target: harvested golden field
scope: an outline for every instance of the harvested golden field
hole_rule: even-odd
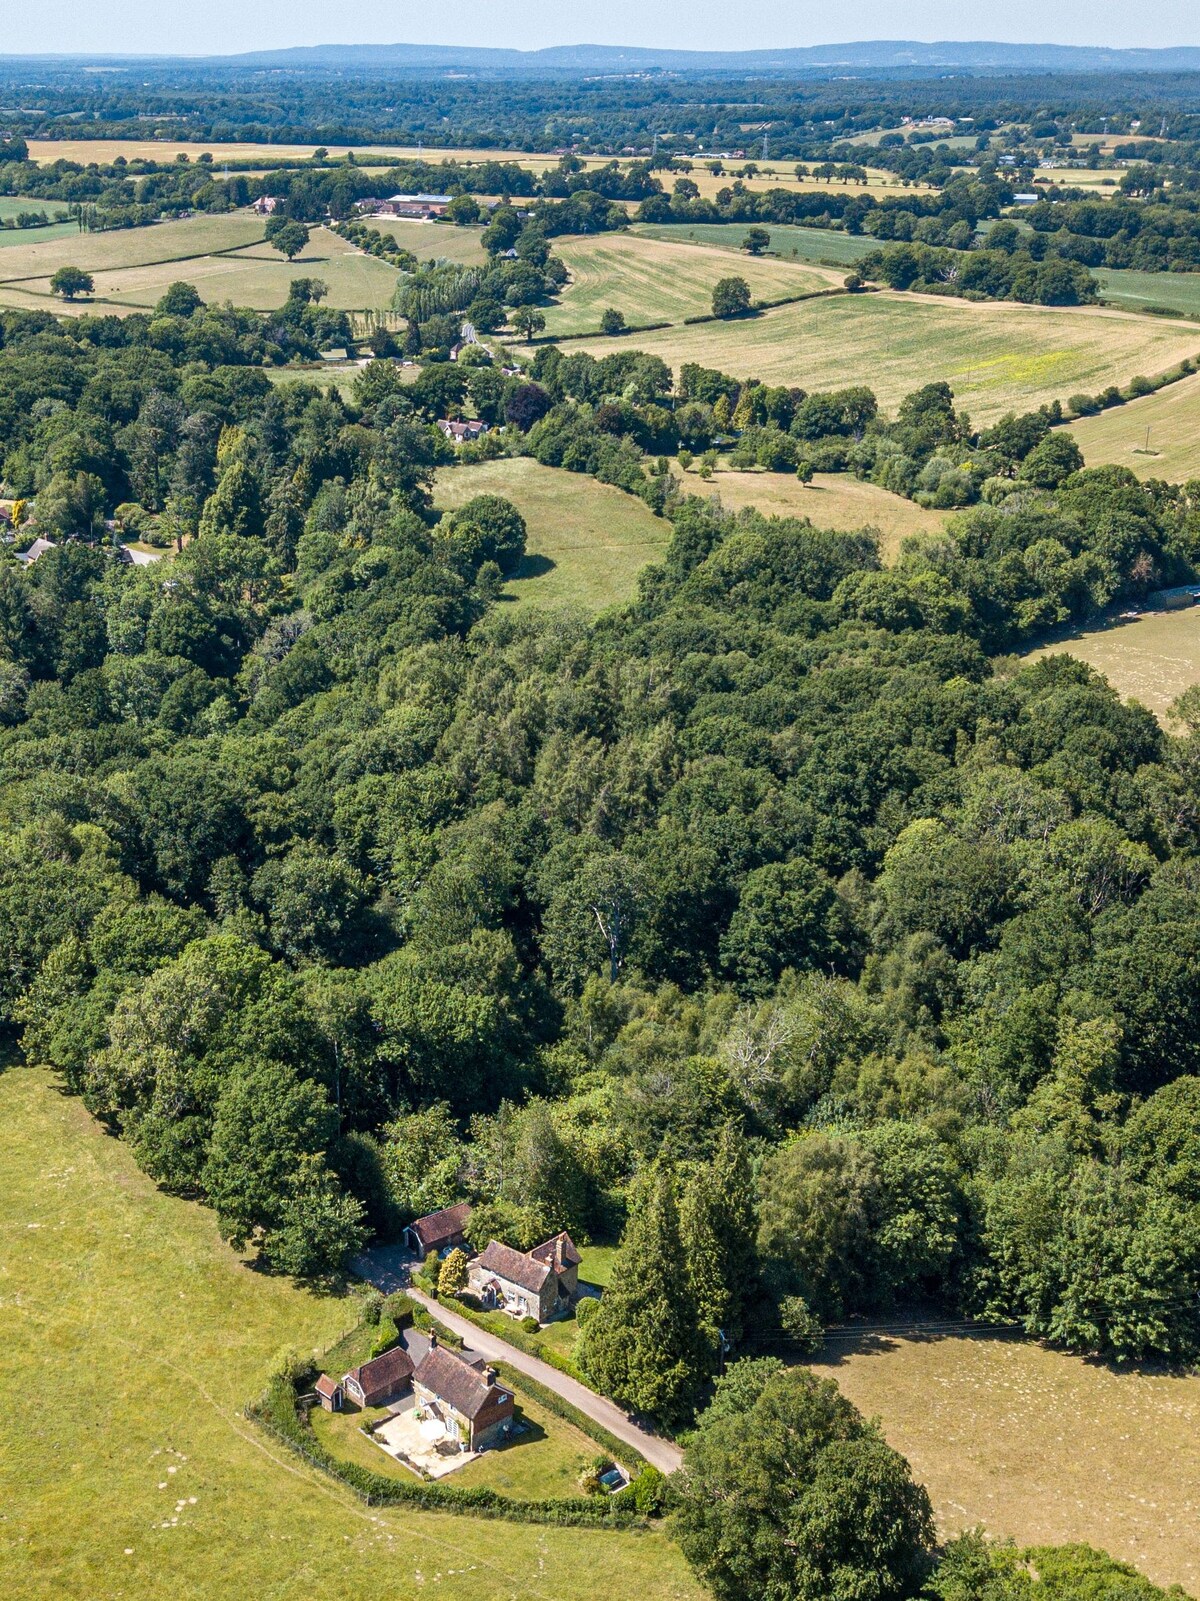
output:
[[[982,1522],[994,1536],[1011,1536],[1020,1544],[1084,1541],[1134,1564],[1162,1585],[1177,1583],[1194,1595],[1200,1588],[1200,1378],[1120,1372],[1017,1339],[960,1336],[864,1337],[829,1343],[812,1366],[834,1380],[865,1415],[880,1417],[887,1440],[910,1460],[915,1477],[927,1486],[944,1534]]]
[[[556,241],[556,250],[570,270],[571,280],[562,290],[561,303],[545,309],[548,336],[599,331],[601,313],[609,306],[623,312],[630,325],[658,322],[680,323],[686,317],[710,314],[713,289],[718,281],[733,274],[746,278],[755,299],[772,300],[819,291],[841,282],[836,272],[769,258],[743,258],[735,264],[727,251],[712,247],[670,243],[634,234],[619,233]]]
[[[268,311],[284,303],[292,278],[317,276],[328,284],[327,305],[346,310],[388,308],[399,275],[391,265],[360,251],[326,228],[315,228],[306,249],[290,263],[264,243],[261,219],[241,213],[231,216],[199,217],[153,227],[84,235],[9,249],[0,258],[0,301],[18,305],[59,304],[50,293],[50,278],[58,266],[71,263],[91,272],[95,281],[94,295],[64,308],[77,314],[98,309],[118,312],[151,309],[171,282],[182,280],[193,284],[207,303],[228,302]]]
[[[1081,391],[1096,392],[1111,383],[1125,383],[1137,373],[1157,374],[1200,351],[1200,331],[1185,325],[1099,308],[1040,308],[1000,302],[976,303],[885,292],[831,297],[777,308],[753,318],[673,328],[637,336],[637,347],[659,355],[676,370],[684,361],[697,361],[740,377],[823,390],[860,382],[874,389],[883,407],[892,410],[907,393],[932,380],[947,380],[975,422],[985,423],[1013,409],[1020,411]],[[628,346],[628,340],[597,340],[586,347],[597,355]]]
[[[1182,610],[1147,612],[1134,619],[1117,618],[1042,647],[1030,654],[1030,661],[1051,654],[1069,654],[1083,660],[1103,674],[1123,698],[1135,698],[1164,721],[1167,708],[1186,689],[1200,681],[1200,608],[1188,607]]]
[[[672,532],[669,523],[655,516],[641,500],[587,476],[544,466],[529,458],[512,458],[484,464],[441,468],[438,474],[434,497],[436,505],[449,511],[480,494],[496,494],[511,500],[525,518],[528,530],[526,558],[505,590],[506,597],[519,604],[544,605],[572,604],[594,611],[632,598],[639,569],[660,557]]]
[[[946,514],[926,509],[911,501],[847,474],[816,474],[811,484],[803,485],[793,474],[752,471],[720,470],[707,483],[693,471],[680,475],[685,492],[717,498],[726,509],[736,511],[752,506],[767,515],[808,518],[816,527],[849,532],[870,526],[879,532],[881,553],[886,561],[895,558],[902,540],[910,534],[937,531],[943,526]]]
[[[1089,466],[1116,464],[1130,468],[1140,479],[1156,478],[1179,483],[1200,476],[1200,375],[1194,375],[1153,394],[1072,423],[1070,428]]]
[[[702,1601],[682,1557],[665,1536],[523,1525],[401,1508],[371,1509],[256,1430],[240,1414],[283,1349],[323,1350],[356,1320],[356,1306],[344,1298],[318,1297],[248,1268],[220,1239],[213,1213],[160,1192],[136,1168],[127,1147],[110,1137],[42,1071],[15,1067],[0,1074],[0,1118],[5,1130],[4,1180],[0,1189],[0,1378],[6,1403],[0,1414],[0,1569],[6,1601],[163,1601],[244,1601],[248,1597],[340,1601],[349,1596],[435,1594],[450,1601],[590,1601],[600,1569],[614,1592],[656,1601]]]

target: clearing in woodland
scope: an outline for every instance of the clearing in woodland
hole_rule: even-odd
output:
[[[951,299],[880,292],[818,299],[769,310],[755,317],[680,327],[635,336],[637,348],[659,355],[676,371],[683,362],[698,362],[736,376],[824,391],[858,383],[870,385],[884,408],[892,411],[906,394],[931,381],[945,380],[976,424],[985,424],[1012,410],[1022,412],[1081,391],[1093,393],[1141,374],[1156,375],[1200,351],[1200,331],[1183,324],[1097,308],[1041,308],[1006,302],[967,303]],[[627,340],[598,340],[586,347],[596,356],[628,346]]]
[[[1070,428],[1089,466],[1115,464],[1130,468],[1139,478],[1183,482],[1200,476],[1200,375],[1195,375],[1164,387],[1156,393],[1070,423]]]
[[[181,280],[192,283],[207,303],[226,302],[266,311],[284,304],[292,278],[317,276],[328,284],[327,305],[344,310],[387,308],[399,275],[391,265],[361,252],[326,228],[314,228],[307,248],[291,263],[263,242],[263,221],[249,212],[198,217],[141,228],[71,236],[10,247],[0,258],[0,302],[28,308],[62,306],[50,292],[50,278],[60,265],[76,265],[93,274],[95,293],[62,309],[79,314],[97,310],[116,312],[152,309],[170,283]]]
[[[963,1335],[894,1337],[864,1334],[829,1340],[812,1365],[817,1373],[832,1377],[866,1417],[879,1416],[887,1440],[910,1460],[915,1478],[928,1487],[943,1535],[980,1523],[995,1537],[1012,1536],[1018,1544],[1086,1542],[1138,1567],[1161,1585],[1178,1584],[1194,1596],[1200,1584],[1200,1376],[1178,1377],[1110,1369],[1024,1340]]]
[[[599,332],[601,312],[610,307],[622,311],[631,327],[659,322],[680,323],[684,318],[711,314],[712,291],[719,280],[735,273],[746,280],[755,299],[766,302],[818,292],[841,282],[835,274],[769,259],[744,258],[735,268],[726,252],[710,248],[669,244],[632,234],[617,233],[556,241],[556,250],[570,271],[571,281],[562,291],[561,304],[545,308],[548,336]]]
[[[1052,654],[1068,654],[1084,661],[1104,675],[1123,698],[1135,698],[1164,721],[1168,707],[1183,691],[1200,681],[1200,608],[1188,607],[1182,610],[1151,610],[1135,618],[1117,617],[1046,645],[1031,653],[1027,659],[1034,660]]]
[[[667,521],[654,515],[640,499],[585,475],[547,467],[529,458],[511,458],[483,464],[442,468],[438,473],[434,499],[439,508],[452,510],[479,494],[496,494],[512,500],[525,518],[528,530],[527,555],[503,593],[518,604],[549,605],[572,604],[594,611],[632,598],[639,569],[662,555],[672,531]]]
[[[256,1430],[240,1414],[283,1349],[324,1349],[357,1319],[355,1302],[305,1293],[284,1280],[253,1272],[220,1239],[212,1212],[162,1193],[137,1169],[127,1146],[105,1135],[77,1100],[63,1096],[45,1071],[16,1068],[0,1074],[0,1115],[7,1141],[0,1219],[6,1248],[0,1269],[0,1455],[6,1479],[0,1553],[6,1601],[48,1601],[65,1596],[155,1601],[168,1594],[209,1601],[292,1595],[323,1601],[384,1592],[409,1597],[428,1589],[449,1601],[584,1601],[596,1594],[595,1573],[602,1570],[612,1591],[655,1601],[700,1601],[700,1589],[666,1536],[525,1525],[400,1508],[370,1509]]]
[[[726,509],[734,512],[751,506],[768,515],[807,518],[815,527],[849,532],[870,526],[880,532],[880,554],[886,562],[894,559],[904,538],[912,533],[937,532],[944,524],[946,513],[928,510],[905,498],[848,474],[816,474],[810,484],[804,486],[794,474],[753,471],[721,470],[706,482],[693,471],[680,475],[684,492],[718,498]]]

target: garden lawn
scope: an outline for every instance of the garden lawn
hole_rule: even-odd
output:
[[[736,511],[751,506],[768,515],[806,518],[819,528],[850,532],[869,526],[880,533],[880,551],[885,560],[894,559],[904,538],[910,534],[937,531],[944,526],[946,512],[930,511],[905,498],[848,474],[816,474],[809,485],[802,484],[794,474],[759,471],[720,470],[706,482],[693,470],[679,476],[685,492],[718,498],[726,509]]]
[[[245,1601],[246,1597],[339,1601],[354,1595],[435,1593],[449,1601],[582,1601],[595,1596],[598,1571],[611,1591],[657,1601],[701,1601],[681,1556],[664,1536],[528,1526],[402,1509],[370,1509],[250,1425],[240,1414],[283,1348],[323,1349],[355,1322],[355,1303],[319,1297],[247,1268],[220,1239],[212,1212],[160,1193],[136,1168],[126,1147],[103,1133],[77,1100],[61,1096],[47,1072],[19,1068],[0,1074],[0,1121],[4,1129],[3,1180],[0,1184],[0,1495],[0,1563],[5,1601],[61,1601],[64,1597],[130,1601]]]
[[[517,1422],[528,1426],[506,1446],[483,1453],[440,1482],[464,1488],[486,1487],[513,1498],[523,1500],[580,1496],[580,1477],[590,1461],[600,1453],[600,1447],[586,1435],[514,1388]],[[310,1415],[315,1434],[334,1455],[389,1477],[415,1482],[415,1474],[364,1435],[359,1425],[386,1416],[386,1409],[327,1413],[318,1408]],[[508,1375],[502,1375],[502,1382],[511,1383]]]
[[[671,524],[655,516],[641,500],[585,475],[543,466],[530,458],[508,458],[485,464],[445,467],[438,472],[434,497],[437,506],[449,511],[481,493],[508,497],[523,514],[528,527],[527,554],[514,578],[505,586],[504,597],[516,604],[554,605],[573,604],[592,611],[633,598],[638,570],[662,556],[671,533]]]
[[[617,1246],[588,1245],[580,1247],[581,1263],[579,1270],[579,1279],[581,1283],[587,1283],[602,1289],[608,1286],[611,1274],[612,1266],[617,1254]]]
[[[1130,468],[1140,479],[1156,478],[1179,483],[1200,476],[1200,375],[1195,375],[1164,387],[1156,393],[1069,424],[1089,466],[1116,464]]]
[[[658,322],[679,323],[683,318],[710,315],[713,289],[719,280],[734,274],[745,278],[755,299],[767,303],[820,291],[841,282],[832,274],[769,258],[744,257],[735,265],[727,252],[704,246],[663,243],[631,232],[557,240],[554,248],[570,270],[571,280],[561,291],[561,303],[544,308],[547,336],[598,332],[602,312],[609,307],[621,311],[632,328]]]
[[[864,1335],[829,1341],[813,1366],[816,1372],[832,1377],[866,1417],[879,1416],[887,1440],[910,1460],[915,1478],[927,1485],[943,1535],[980,1523],[995,1537],[1011,1536],[1021,1545],[1084,1541],[1136,1566],[1161,1585],[1178,1583],[1193,1596],[1200,1592],[1200,1521],[1197,1517],[1197,1487],[1200,1483],[1200,1378],[1116,1370],[1024,1340],[968,1336],[892,1338]]]
[[[769,310],[756,317],[670,329],[634,336],[632,346],[660,356],[676,371],[683,362],[696,361],[740,377],[825,391],[851,384],[869,384],[885,408],[893,411],[904,396],[926,383],[944,379],[976,423],[988,423],[1010,410],[1023,411],[1052,400],[1128,382],[1135,374],[1158,375],[1200,351],[1200,331],[1185,324],[1100,308],[1041,308],[1001,302],[968,303],[947,298],[881,292],[819,299]],[[630,339],[598,340],[587,345],[595,356],[632,345]]]
[[[838,230],[813,228],[796,225],[764,224],[770,236],[769,254],[812,264],[850,268],[872,250],[879,247],[879,241]],[[634,231],[638,236],[680,244],[692,244],[745,254],[741,247],[749,224],[683,222],[675,224],[637,224]]]

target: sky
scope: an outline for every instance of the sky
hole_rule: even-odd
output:
[[[856,0],[852,6],[833,6],[826,0],[606,0],[603,4],[579,5],[560,0],[463,0],[441,7],[390,0],[291,0],[285,5],[259,6],[240,0],[73,0],[67,5],[31,4],[7,6],[0,53],[157,53],[212,54],[325,43],[452,43],[533,49],[558,44],[594,43],[719,49],[772,48],[872,39],[971,40],[1147,47],[1200,44],[1200,7],[1195,0],[1158,0],[1151,6],[1122,0],[914,0]]]

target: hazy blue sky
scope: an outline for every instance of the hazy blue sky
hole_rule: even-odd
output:
[[[1200,44],[1200,7],[1195,0],[1158,0],[1153,6],[1122,0],[1055,0],[861,0],[842,6],[816,0],[608,0],[588,7],[551,0],[465,0],[441,7],[374,0],[291,0],[287,4],[265,5],[230,0],[73,0],[66,5],[32,4],[7,7],[0,51],[217,53],[300,44],[410,42],[506,45],[527,48],[566,43],[618,43],[728,49],[829,43],[849,39],[971,39],[1136,46]]]

